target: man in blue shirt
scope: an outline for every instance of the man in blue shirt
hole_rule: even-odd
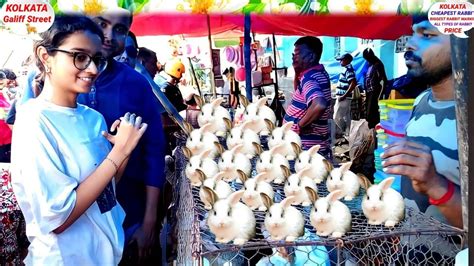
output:
[[[148,129],[131,155],[129,162],[123,176],[117,186],[117,196],[118,200],[126,212],[126,217],[123,225],[126,233],[126,243],[124,254],[128,253],[127,248],[133,244],[137,244],[139,260],[146,258],[151,252],[151,248],[155,240],[155,232],[159,194],[164,184],[165,179],[164,168],[164,155],[165,141],[160,114],[161,109],[149,83],[142,75],[127,65],[113,60],[114,57],[123,53],[126,39],[132,20],[132,14],[126,10],[121,10],[113,13],[104,13],[91,18],[103,29],[105,37],[103,45],[103,55],[108,58],[108,65],[98,78],[90,93],[81,95],[78,99],[80,103],[88,105],[101,113],[110,127],[116,119],[126,112],[131,112],[141,116],[148,125]]]

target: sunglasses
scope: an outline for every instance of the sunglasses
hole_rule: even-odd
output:
[[[77,69],[82,71],[83,70],[87,69],[91,63],[91,62],[95,62],[94,63],[99,72],[101,72],[105,69],[107,65],[107,61],[105,57],[101,56],[95,56],[93,57],[88,54],[84,52],[78,52],[62,50],[63,49],[52,48],[54,49],[49,49],[49,51],[53,51],[62,52],[68,54],[73,57],[73,61],[74,65]]]

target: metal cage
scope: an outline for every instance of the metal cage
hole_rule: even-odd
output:
[[[264,229],[265,212],[254,211],[257,223],[256,237],[242,246],[237,246],[231,243],[227,244],[216,243],[206,223],[207,212],[199,198],[199,188],[191,187],[190,183],[183,173],[187,162],[180,149],[176,149],[176,171],[172,183],[174,187],[174,206],[176,214],[177,265],[343,265],[454,265],[454,256],[465,247],[465,232],[457,228],[441,223],[407,206],[405,219],[393,228],[388,228],[382,225],[369,225],[361,209],[363,191],[353,200],[349,202],[343,201],[350,209],[352,214],[352,230],[340,239],[317,236],[309,221],[309,214],[311,207],[297,207],[305,217],[305,234],[294,242],[274,241],[267,238],[268,234]],[[273,185],[276,203],[284,198],[283,185]],[[323,183],[318,185],[318,194],[324,196],[329,193]],[[232,183],[233,189],[241,189],[242,184]],[[177,144],[184,144],[183,135]],[[256,174],[254,169],[252,175]]]

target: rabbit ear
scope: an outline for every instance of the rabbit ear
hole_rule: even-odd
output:
[[[306,192],[308,196],[311,201],[311,202],[315,203],[318,198],[318,195],[316,191],[313,188],[309,187],[305,187]]]
[[[248,128],[248,126],[253,122],[251,121],[246,121],[242,123],[241,127],[242,131],[243,131]]]
[[[196,169],[196,173],[197,172],[199,177],[198,177],[200,181],[201,182],[205,182],[203,181],[207,178],[205,174],[202,170],[198,169]]]
[[[257,183],[262,182],[266,180],[268,175],[268,172],[263,172],[254,177],[255,178],[255,182]]]
[[[208,124],[203,125],[199,130],[201,134],[203,134],[207,132],[211,132],[212,126],[212,124],[210,123],[206,123]]]
[[[258,108],[260,108],[264,106],[265,104],[266,106],[267,101],[267,97],[262,97],[264,98],[259,99],[256,104]]]
[[[242,182],[243,183],[248,180],[248,177],[242,170],[238,169],[237,172],[239,176],[239,178]]]
[[[341,164],[340,169],[341,173],[343,174],[349,170],[352,164],[352,162],[349,162]]]
[[[240,102],[245,109],[249,104],[249,100],[243,95],[239,95]]]
[[[334,201],[341,199],[343,195],[343,191],[341,190],[334,190],[334,191],[328,194],[327,197],[328,201],[331,202],[336,202]]]
[[[184,146],[180,149],[182,149],[183,154],[188,160],[192,157],[192,153],[190,149]]]
[[[225,173],[226,172],[222,171],[220,172],[216,174],[215,174],[213,178],[216,183],[221,180],[225,177]]]
[[[271,206],[273,205],[273,200],[266,194],[262,192],[261,191],[260,196],[262,201],[264,205],[267,209],[267,211],[269,211]]]
[[[291,146],[292,146],[293,150],[297,156],[298,155],[302,152],[302,151],[301,147],[296,143],[295,142],[291,142]]]
[[[271,133],[275,128],[275,127],[274,123],[270,120],[266,118],[264,120],[267,128]]]
[[[263,151],[263,150],[260,144],[256,143],[257,142],[252,142],[252,144],[254,147],[257,155],[260,155]]]
[[[285,146],[283,143],[281,144],[280,144],[276,146],[274,146],[271,150],[270,148],[270,153],[272,156],[276,154],[282,154],[284,152]]]
[[[386,191],[389,187],[390,188],[393,183],[395,179],[396,178],[392,176],[387,178],[386,178],[379,183],[379,185],[382,191]]]
[[[364,175],[360,173],[357,174],[358,178],[359,184],[366,190],[370,187],[371,183],[369,179]],[[391,183],[390,184],[388,187],[390,187]],[[386,180],[385,178],[384,182]],[[384,190],[383,188],[382,190]],[[393,183],[393,180],[392,181]]]
[[[188,122],[187,121],[183,121],[184,129],[185,133],[189,136],[194,129],[192,125]]]
[[[311,165],[309,165],[299,171],[297,174],[301,177],[306,176],[311,177],[311,172],[310,170],[312,169]]]
[[[225,117],[224,116],[223,120],[226,127],[226,130],[229,131],[232,129],[232,121],[229,119]]]
[[[287,178],[291,175],[291,173],[288,167],[284,165],[280,165],[280,167],[286,179]]]
[[[316,154],[320,149],[321,146],[319,145],[315,145],[311,147],[308,151],[310,156],[312,156]]]
[[[205,150],[199,154],[200,159],[203,160],[205,158],[209,157],[212,151],[212,149],[207,149]]]
[[[195,94],[193,97],[195,101],[200,108],[202,108],[203,104],[204,106],[204,102],[202,98],[203,97],[199,97],[201,96]]]
[[[218,200],[218,196],[214,190],[208,187],[204,186],[202,188],[205,196],[209,201],[211,205],[215,205],[213,204]]]
[[[214,109],[220,106],[221,104],[224,100],[225,99],[221,97],[216,99],[215,99],[210,103],[213,108]]]
[[[233,153],[234,154],[240,153],[242,152],[242,148],[245,146],[243,144],[239,144],[235,146],[231,149],[232,154]]]
[[[214,142],[214,144],[217,149],[218,154],[221,155],[225,150],[223,146],[223,145],[218,142]]]
[[[280,202],[281,205],[283,209],[285,209],[292,205],[295,202],[296,198],[295,196],[291,196],[287,197]]]
[[[326,159],[323,159],[322,161],[325,166],[326,170],[329,172],[333,170],[334,168],[332,164]]]
[[[238,190],[240,191],[233,192],[233,193],[229,195],[227,199],[231,207],[237,204],[240,200],[244,193],[244,190]]]
[[[283,131],[284,132],[288,132],[290,129],[291,131],[291,129],[294,124],[294,123],[295,122],[291,121],[289,122],[288,122],[282,125],[281,127]]]

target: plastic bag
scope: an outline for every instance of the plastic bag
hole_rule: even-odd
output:
[[[366,175],[370,175],[367,171],[361,170],[364,168],[364,164],[369,163],[373,163],[373,153],[375,146],[375,134],[374,129],[369,129],[368,122],[364,119],[359,120],[352,120],[351,125],[349,139],[349,153],[350,159],[352,163],[351,169],[357,169],[356,172],[361,172]]]
[[[350,115],[351,107],[351,99],[346,98],[344,101],[339,101],[339,96],[336,100],[334,107],[334,121],[336,125],[336,136],[339,136],[343,134],[347,136],[349,135],[349,131],[351,124],[351,113]]]

